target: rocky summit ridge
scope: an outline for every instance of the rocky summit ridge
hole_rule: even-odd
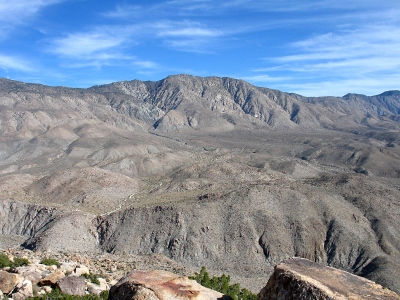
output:
[[[330,267],[301,258],[291,258],[275,266],[274,271],[261,291],[253,294],[243,289],[237,284],[229,285],[230,277],[225,275],[218,277],[220,284],[211,284],[215,277],[211,281],[205,268],[190,279],[186,275],[193,272],[184,268],[176,268],[177,264],[163,257],[154,258],[148,257],[145,265],[140,257],[114,260],[112,255],[91,256],[75,254],[66,254],[47,252],[33,252],[26,250],[9,250],[1,254],[0,271],[0,299],[8,299],[21,300],[37,297],[43,299],[64,298],[59,294],[92,297],[89,299],[131,299],[154,300],[179,299],[183,300],[196,299],[257,299],[261,300],[274,299],[379,299],[400,299],[397,294],[367,279]],[[3,267],[7,259],[11,266]],[[164,270],[173,267],[174,273]],[[155,270],[154,267],[162,269]],[[208,288],[212,286],[214,290]]]
[[[49,250],[76,253],[110,253],[114,255],[163,255],[195,270],[204,265],[212,271],[232,274],[245,287],[260,289],[276,264],[290,257],[297,256],[324,263],[371,279],[398,292],[400,288],[400,142],[400,96],[398,91],[390,91],[374,96],[351,94],[340,97],[307,97],[254,86],[240,79],[176,75],[155,82],[132,80],[83,89],[47,86],[0,79],[0,249],[21,245],[26,248],[39,251]]]

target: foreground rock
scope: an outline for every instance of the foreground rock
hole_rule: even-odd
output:
[[[299,300],[328,299],[400,299],[397,294],[371,281],[361,277],[350,274],[350,273],[326,266],[300,258],[294,258],[285,261],[275,267],[275,271],[271,276],[267,284],[260,292],[258,300],[273,300],[295,299]]]
[[[0,300],[4,294],[15,300],[23,300],[33,296],[46,294],[51,292],[54,287],[58,287],[62,293],[81,296],[89,293],[99,295],[104,291],[109,290],[109,285],[106,279],[101,277],[102,275],[92,273],[87,266],[72,260],[67,260],[67,256],[59,256],[57,257],[66,260],[55,265],[45,265],[40,263],[42,259],[38,259],[35,255],[40,254],[27,251],[22,251],[31,257],[23,256],[29,261],[28,265],[14,268],[6,267],[0,270]],[[11,260],[19,256],[15,256],[11,254],[12,250],[7,252]],[[113,277],[107,276],[108,281],[113,282]],[[82,256],[81,260],[86,260]],[[86,274],[90,276],[82,277]],[[92,280],[96,281],[93,284]]]
[[[0,290],[5,294],[7,294],[11,292],[18,284],[22,282],[22,277],[16,274],[11,274],[7,272],[0,270]]]
[[[71,276],[69,277],[65,277],[58,281],[57,284],[61,292],[72,295],[77,295],[81,296],[85,295],[85,292],[87,284],[84,278],[82,277],[75,276]]]
[[[195,281],[166,271],[135,271],[123,278],[116,284],[110,290],[109,300],[128,299],[153,300],[157,300],[178,299],[182,300],[187,299],[205,300],[220,299],[231,299],[230,297],[204,287],[200,285]]]

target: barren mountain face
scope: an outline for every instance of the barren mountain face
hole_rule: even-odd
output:
[[[341,97],[310,98],[254,86],[241,80],[214,77],[204,78],[178,74],[157,82],[127,81],[84,89],[42,86],[0,79],[0,227],[1,239],[20,237],[23,246],[31,249],[73,252],[108,252],[116,254],[161,254],[196,269],[204,265],[209,269],[234,275],[246,285],[259,291],[275,264],[294,255],[321,262],[364,276],[400,293],[400,91],[390,91],[374,97],[352,94]]]

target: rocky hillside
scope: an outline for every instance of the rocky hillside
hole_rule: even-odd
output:
[[[172,299],[191,300],[227,299],[262,299],[355,299],[400,299],[397,294],[371,281],[346,272],[301,258],[291,258],[275,266],[274,271],[263,288],[254,294],[236,284],[230,284],[230,276],[223,275],[211,278],[205,268],[190,279],[186,276],[193,272],[160,255],[144,256],[116,256],[108,254],[87,255],[69,254],[23,250],[9,250],[0,254],[0,299],[11,298],[16,300],[33,299],[65,299],[69,297],[76,299],[156,299],[161,300]]]
[[[372,97],[350,94],[343,97],[310,98],[254,86],[242,80],[212,77],[206,78],[178,75],[156,82],[129,81],[83,89],[44,86],[0,79],[0,248],[21,244],[28,249],[70,252],[111,253],[118,255],[161,254],[197,270],[204,264],[210,270],[232,274],[245,286],[258,291],[276,263],[293,256],[298,256],[325,263],[374,280],[396,291],[400,292],[400,191],[399,92],[393,91]]]

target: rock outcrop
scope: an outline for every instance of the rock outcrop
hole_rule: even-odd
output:
[[[123,278],[115,285],[110,289],[109,300],[129,299],[152,300],[165,300],[170,299],[183,300],[187,300],[191,299],[196,300],[231,299],[230,297],[204,287],[200,285],[195,281],[166,271],[135,271]]]
[[[12,292],[15,287],[20,283],[22,282],[22,277],[17,274],[12,274],[5,271],[0,270],[0,289],[4,294],[8,294]]]
[[[77,295],[81,296],[85,295],[86,287],[87,289],[87,284],[84,278],[79,276],[68,276],[70,277],[65,277],[58,281],[57,285],[61,292],[72,295]]]
[[[274,272],[266,285],[259,294],[258,300],[281,300],[294,299],[299,300],[328,299],[332,300],[357,299],[386,299],[399,300],[400,298],[397,294],[367,279],[333,268],[304,259],[300,258],[294,258],[285,261],[276,266]]]
[[[6,267],[0,271],[0,300],[2,294],[7,295],[15,300],[23,300],[34,295],[42,295],[51,292],[56,285],[63,293],[74,295],[84,295],[88,293],[99,295],[104,291],[110,290],[106,279],[99,277],[105,275],[96,275],[91,272],[88,267],[76,261],[66,260],[57,265],[44,265],[39,262],[43,259],[33,258],[36,254],[30,251],[30,260],[26,255],[24,258],[31,262],[27,266],[13,267]],[[16,257],[8,253],[8,255],[12,260]],[[116,283],[117,280],[112,279],[111,282]],[[81,276],[89,274],[85,277]],[[95,282],[91,281],[95,278]]]

